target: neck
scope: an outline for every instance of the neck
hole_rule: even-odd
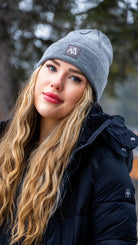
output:
[[[49,135],[51,131],[55,128],[59,121],[57,118],[57,120],[49,118],[43,118],[43,116],[40,120],[40,131],[39,140],[39,144],[41,144],[44,139]]]

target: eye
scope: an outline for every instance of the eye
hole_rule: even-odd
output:
[[[79,77],[75,76],[71,76],[71,79],[76,82],[80,83],[81,81],[81,79]]]
[[[56,72],[56,67],[54,65],[50,64],[46,64],[46,68],[47,66],[49,70],[55,72]]]

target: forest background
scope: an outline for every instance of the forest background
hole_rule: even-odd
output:
[[[105,111],[112,114],[120,114],[125,117],[126,124],[134,131],[138,134],[138,0],[63,0],[0,0],[0,120],[4,120],[13,106],[23,82],[28,79],[35,67],[42,54],[49,45],[60,38],[66,35],[69,31],[77,29],[94,28],[99,29],[109,36],[113,46],[114,53],[114,57],[109,76],[109,81],[106,87],[105,92],[100,101]],[[136,188],[137,208],[137,214],[138,212],[138,174],[134,169],[133,181]],[[138,148],[134,153],[138,164]]]

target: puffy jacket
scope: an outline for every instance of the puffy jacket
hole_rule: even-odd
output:
[[[119,116],[111,116],[104,113],[99,105],[96,104],[89,113],[83,125],[77,145],[71,156],[66,170],[64,173],[61,184],[61,197],[56,211],[50,220],[42,239],[42,245],[127,245],[137,245],[136,225],[135,194],[134,186],[128,173],[131,171],[133,158],[132,151],[138,144],[138,137],[124,125],[124,119]],[[4,235],[0,240],[0,245],[9,244],[5,242],[6,239]],[[2,122],[0,127],[4,127]]]

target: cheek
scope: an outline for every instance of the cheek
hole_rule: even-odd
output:
[[[34,96],[34,105],[36,109],[37,111],[38,109],[38,103],[39,105],[37,92],[35,89]]]
[[[41,94],[41,89],[42,91],[41,86],[41,82],[40,84],[39,80],[37,80],[35,85],[34,92],[34,104],[36,108],[39,104],[39,102]]]
[[[35,86],[37,90],[38,90],[44,86],[47,82],[47,78],[46,80],[47,75],[43,67],[42,67],[39,72],[36,80],[36,85]]]
[[[39,87],[37,81],[36,82],[34,90],[34,101],[36,101],[38,96]]]
[[[46,82],[46,81],[41,74],[41,72],[39,72],[35,85],[34,92],[34,96],[35,100],[38,98],[43,91],[44,87],[47,85]]]
[[[81,88],[83,89],[78,89],[73,91],[70,95],[70,100],[73,106],[74,105],[75,106],[79,100],[80,100],[83,95],[85,88]]]

